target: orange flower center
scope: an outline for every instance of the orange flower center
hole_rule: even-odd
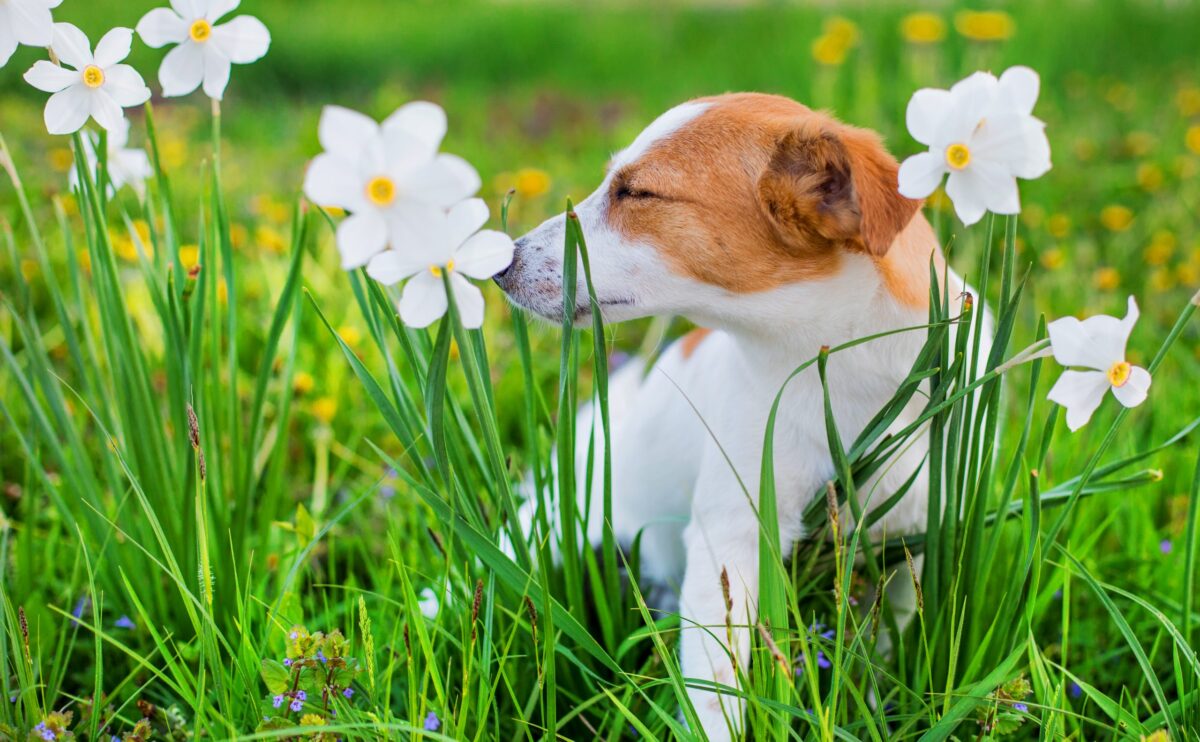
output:
[[[370,180],[366,187],[366,194],[368,199],[377,206],[384,207],[390,205],[395,199],[397,190],[394,181],[387,177],[383,176],[379,176]]]
[[[1113,364],[1107,373],[1107,378],[1113,387],[1122,387],[1127,383],[1131,375],[1132,365],[1125,361],[1118,361]]]
[[[95,65],[88,65],[83,71],[82,77],[84,84],[91,88],[97,88],[104,84],[105,79],[105,75],[102,69]]]
[[[957,143],[949,146],[945,151],[945,158],[948,165],[953,169],[960,170],[966,167],[970,163],[971,155],[969,148],[965,144]]]
[[[212,26],[210,22],[204,19],[199,19],[192,23],[189,30],[189,35],[192,41],[199,43],[203,43],[209,40],[212,34]]]

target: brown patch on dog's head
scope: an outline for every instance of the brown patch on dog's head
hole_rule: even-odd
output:
[[[782,97],[757,94],[735,94],[701,100],[710,107],[674,133],[650,147],[637,161],[624,165],[611,180],[608,217],[611,226],[630,240],[652,244],[679,273],[737,292],[754,292],[834,274],[847,250],[882,259],[918,210],[919,202],[904,198],[897,191],[897,165],[874,133],[841,124],[829,116]]]

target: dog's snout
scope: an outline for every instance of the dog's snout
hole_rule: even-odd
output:
[[[522,252],[525,248],[527,241],[526,237],[521,237],[514,241],[514,252],[513,257],[509,265],[494,275],[493,279],[502,290],[509,291],[509,287],[505,277],[512,275],[516,275],[516,269]]]

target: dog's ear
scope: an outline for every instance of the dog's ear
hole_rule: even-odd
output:
[[[759,198],[769,219],[784,242],[796,247],[805,247],[822,240],[846,245],[879,256],[885,254],[898,234],[906,227],[920,206],[920,202],[904,198],[898,191],[898,166],[874,133],[845,126],[832,127],[814,123],[791,130],[778,141],[769,164],[758,183]]]

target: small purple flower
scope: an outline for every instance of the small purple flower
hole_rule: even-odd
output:
[[[320,649],[318,650],[315,657],[323,663],[327,662],[327,658]]]
[[[18,692],[14,691],[10,695],[9,699],[11,703],[15,704],[17,701],[19,696]]]
[[[1079,684],[1075,682],[1071,682],[1069,688],[1070,695],[1074,698],[1079,698],[1083,695],[1083,690]]]
[[[355,691],[352,688],[348,687],[342,691],[342,695],[347,699],[351,699],[353,696]]]
[[[1028,713],[1028,708],[1027,704],[1021,702],[1013,703],[1013,708],[1017,711],[1023,713]]]
[[[285,698],[282,694],[273,696],[272,703],[274,708],[281,708],[285,700]]]
[[[395,487],[390,484],[384,484],[379,489],[379,497],[385,502],[391,501],[395,497],[397,492]]]
[[[90,599],[87,595],[79,598],[72,611],[72,616],[76,619],[81,619],[90,604]]]
[[[135,623],[128,615],[121,615],[114,624],[115,628],[129,629],[131,630],[137,628]]]
[[[299,634],[297,631],[293,630],[289,635],[289,639],[294,640],[298,638]]]
[[[423,729],[426,731],[436,732],[440,727],[441,723],[439,718],[434,711],[430,711],[424,721]]]
[[[297,690],[294,695],[295,698],[301,701],[307,700],[307,693],[303,690]]]
[[[296,712],[300,712],[303,707],[303,702],[298,699],[291,702],[290,707],[291,711]]]
[[[44,740],[55,740],[56,736],[53,731],[47,728],[46,723],[43,721],[34,727],[34,731]]]
[[[1059,589],[1054,592],[1053,597],[1056,600],[1061,600],[1063,595],[1063,593],[1061,589]]]
[[[818,649],[816,660],[817,664],[820,669],[828,669],[832,667],[832,664],[822,651]]]
[[[282,663],[285,667],[289,667],[293,664],[293,660],[290,658],[284,658],[282,662]]]
[[[1160,542],[1159,548],[1161,553],[1165,555],[1170,554],[1173,550],[1173,545],[1170,539],[1165,539]]]

